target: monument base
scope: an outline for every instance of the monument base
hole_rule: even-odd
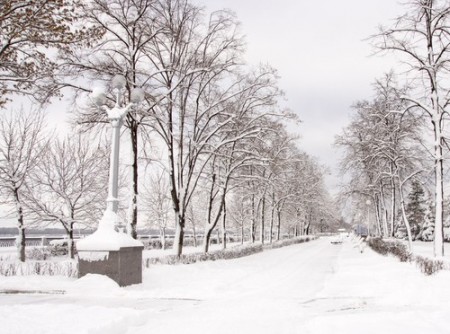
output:
[[[112,211],[106,210],[100,222],[97,231],[85,238],[78,241],[76,245],[79,261],[79,278],[87,274],[99,274],[108,276],[122,286],[142,283],[142,258],[143,244],[124,233],[115,231],[114,226],[118,219],[117,215]]]
[[[123,247],[118,250],[114,250],[102,251],[98,250],[88,251],[84,250],[78,252],[79,262],[79,270],[78,279],[88,274],[99,274],[107,276],[119,284],[119,286],[125,286],[142,283],[142,256],[143,246],[135,246],[131,247]]]

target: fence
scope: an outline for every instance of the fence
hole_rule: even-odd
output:
[[[25,241],[25,245],[28,246],[49,246],[51,241],[56,240],[61,240],[65,238],[65,236],[32,236],[30,237],[26,237]],[[12,236],[13,237],[0,237],[0,248],[9,247],[15,247],[16,243],[16,237]]]

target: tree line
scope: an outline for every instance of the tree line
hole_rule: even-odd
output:
[[[127,113],[123,138],[129,145],[130,161],[122,164],[122,216],[128,233],[136,239],[138,226],[155,226],[161,231],[162,241],[167,228],[175,228],[174,252],[181,256],[185,232],[203,228],[203,249],[207,253],[213,231],[220,229],[225,248],[228,230],[233,226],[241,230],[242,239],[264,242],[280,239],[289,229],[294,234],[307,234],[313,224],[330,224],[336,222],[334,206],[324,186],[325,169],[299,147],[297,138],[288,132],[285,124],[297,121],[296,115],[285,108],[276,70],[269,65],[250,66],[244,62],[245,44],[238,20],[231,11],[223,10],[210,13],[186,0],[61,0],[28,2],[7,0],[0,7],[0,101],[3,112],[0,116],[0,193],[5,203],[14,204],[20,234],[19,243],[20,260],[25,261],[25,228],[30,221],[36,224],[60,223],[73,241],[74,224],[92,225],[96,223],[104,206],[109,159],[109,146],[103,135],[109,131],[107,115],[94,106],[90,95],[99,85],[107,99],[107,105],[112,106],[115,101],[110,79],[119,73],[126,78],[125,103],[130,101],[132,89],[139,88],[144,92],[144,101]],[[61,95],[72,99],[73,132],[60,140],[46,125],[44,112],[10,111],[10,101],[27,94],[43,109]],[[73,242],[70,247],[73,257]]]
[[[411,251],[413,239],[434,240],[434,256],[444,256],[444,226],[448,226],[448,208],[445,204],[444,186],[448,169],[445,164],[449,152],[447,123],[450,92],[448,82],[450,54],[450,32],[449,28],[450,2],[446,0],[412,0],[403,5],[405,10],[390,27],[380,26],[379,31],[369,39],[377,53],[393,53],[399,57],[400,74],[388,73],[374,83],[374,99],[355,102],[352,121],[336,139],[336,144],[345,151],[341,166],[342,172],[348,179],[341,192],[343,201],[351,200],[355,209],[355,220],[367,220],[372,217],[374,234],[392,238],[399,228],[405,228]]]

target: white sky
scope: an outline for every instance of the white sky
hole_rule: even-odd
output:
[[[396,65],[392,57],[371,56],[373,50],[365,39],[376,32],[379,24],[388,25],[404,10],[395,0],[325,0],[319,1],[301,0],[194,0],[203,5],[210,11],[226,8],[234,10],[242,24],[242,30],[248,43],[247,56],[249,63],[256,64],[260,62],[268,63],[277,69],[281,77],[280,86],[286,93],[289,108],[296,112],[304,123],[292,131],[302,136],[301,146],[303,150],[318,158],[321,163],[330,167],[333,174],[326,180],[333,194],[338,182],[336,170],[339,154],[332,145],[334,138],[349,121],[350,106],[357,100],[372,98],[371,84],[374,80],[390,70]]]

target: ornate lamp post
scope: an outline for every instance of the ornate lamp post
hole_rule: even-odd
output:
[[[116,102],[114,108],[109,108],[105,105],[106,101],[106,97],[104,93],[96,89],[93,90],[92,99],[96,105],[107,113],[112,129],[110,168],[108,190],[107,206],[105,214],[112,217],[112,213],[117,217],[118,205],[118,185],[119,163],[120,141],[120,132],[125,118],[130,109],[138,104],[143,100],[144,94],[143,90],[139,88],[134,89],[131,93],[130,99],[130,103],[122,106],[123,94],[126,83],[126,78],[120,75],[116,75],[112,80],[112,87],[116,94]],[[102,219],[99,228],[106,227],[106,222]]]
[[[133,90],[130,97],[130,103],[123,105],[123,93],[126,83],[125,77],[117,74],[112,80],[112,87],[116,95],[116,104],[111,108],[106,107],[106,95],[97,89],[94,90],[91,96],[95,104],[106,112],[112,128],[112,139],[107,204],[106,209],[95,233],[76,243],[79,256],[79,277],[83,276],[88,273],[104,274],[113,279],[122,286],[142,282],[142,243],[115,229],[119,219],[117,215],[118,207],[118,186],[120,139],[120,132],[123,121],[130,109],[142,101],[144,94],[142,90],[138,88]]]

